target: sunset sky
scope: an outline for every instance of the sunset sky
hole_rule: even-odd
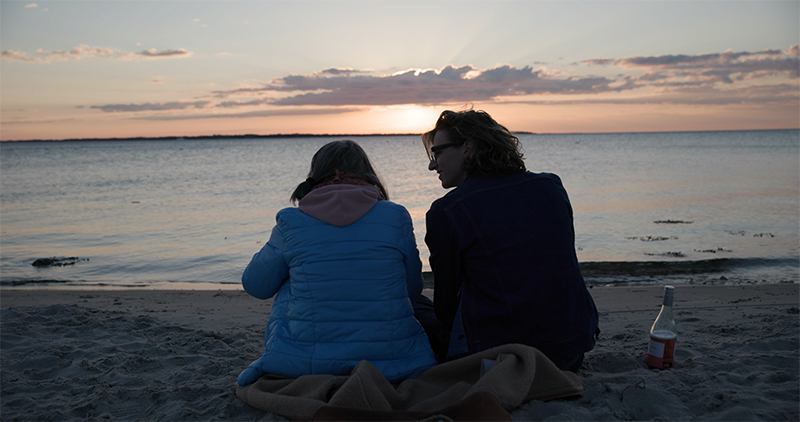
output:
[[[0,11],[0,139],[7,140],[306,133],[310,134],[417,133],[430,129],[441,110],[469,107],[486,110],[511,130],[547,133],[771,129],[800,127],[800,1],[204,1],[1,1]]]

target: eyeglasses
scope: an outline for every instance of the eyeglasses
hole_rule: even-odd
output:
[[[441,144],[439,145],[431,146],[430,150],[431,152],[431,160],[435,162],[436,160],[437,162],[437,154],[441,153],[444,149],[455,146],[461,145],[464,143],[462,142],[451,142],[449,143]]]

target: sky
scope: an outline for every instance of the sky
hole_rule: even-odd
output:
[[[112,1],[0,1],[0,140],[11,140],[231,135],[420,133],[431,129],[441,110],[483,109],[511,130],[541,133],[596,133],[800,128],[800,1],[465,1]]]

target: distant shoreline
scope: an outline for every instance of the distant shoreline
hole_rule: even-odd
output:
[[[361,134],[272,134],[262,135],[254,134],[232,135],[222,135],[218,134],[210,135],[184,136],[140,137],[118,138],[84,138],[50,139],[10,140],[0,140],[0,143],[23,142],[63,142],[106,141],[163,141],[186,140],[200,140],[211,139],[215,140],[238,139],[279,138],[331,137],[370,137],[381,136],[385,137],[404,136],[419,136],[421,133],[383,133]],[[767,131],[800,130],[800,128],[777,128],[775,129],[757,129],[723,130],[674,131],[630,132],[577,132],[555,133],[542,133],[523,131],[512,131],[512,133],[519,135],[582,135],[601,134],[605,135],[616,134],[672,133],[691,133],[714,132],[748,132]]]

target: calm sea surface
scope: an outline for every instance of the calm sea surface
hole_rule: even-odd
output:
[[[341,137],[288,137],[284,138],[121,141],[0,142],[0,286],[142,286],[178,288],[236,287],[246,264],[268,239],[277,210],[291,205],[288,196],[305,177],[313,154],[324,144]],[[558,173],[569,193],[575,213],[576,248],[589,283],[675,283],[800,282],[800,133],[796,130],[627,134],[521,135],[530,171]],[[365,148],[385,180],[392,200],[406,207],[412,215],[422,260],[428,271],[424,216],[431,202],[444,194],[435,173],[428,172],[426,156],[418,136],[351,137]],[[74,258],[65,266],[34,267],[37,258]]]

